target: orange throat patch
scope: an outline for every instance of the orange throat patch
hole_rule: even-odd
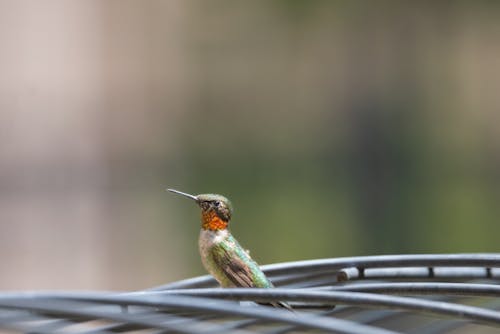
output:
[[[202,224],[202,228],[206,230],[223,230],[227,228],[228,222],[227,222],[223,220],[219,217],[217,215],[214,211],[210,211],[208,212],[202,212],[202,218],[201,216]]]

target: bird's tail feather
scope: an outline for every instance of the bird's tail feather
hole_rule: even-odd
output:
[[[276,302],[262,303],[257,303],[261,305],[272,306],[278,308],[284,308],[292,312],[294,312],[293,308],[286,302],[280,301]]]

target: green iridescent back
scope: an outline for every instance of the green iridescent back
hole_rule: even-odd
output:
[[[241,246],[235,238],[229,232],[224,240],[213,245],[208,252],[207,257],[207,268],[220,283],[222,287],[244,287],[271,288],[273,285],[261,270],[256,262],[251,259],[247,252]]]

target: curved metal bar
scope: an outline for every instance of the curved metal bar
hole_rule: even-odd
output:
[[[192,329],[189,330],[185,327],[173,324],[156,322],[152,324],[142,319],[134,319],[133,314],[126,314],[103,312],[81,309],[75,311],[75,308],[59,306],[54,300],[64,300],[81,302],[110,303],[117,305],[130,305],[160,308],[174,308],[178,310],[201,311],[228,315],[250,317],[328,331],[335,331],[340,333],[363,334],[395,334],[396,332],[362,324],[347,320],[334,318],[327,318],[308,313],[295,314],[290,311],[267,307],[241,307],[233,302],[188,296],[170,295],[163,293],[149,293],[126,295],[102,295],[89,293],[81,294],[60,294],[56,297],[50,297],[42,299],[43,295],[33,294],[27,294],[8,297],[4,296],[0,297],[0,307],[9,307],[40,312],[47,312],[59,315],[79,315],[83,317],[107,319],[118,321],[125,321],[158,328],[172,329],[186,333],[193,333]]]
[[[220,333],[223,329],[221,325],[205,322],[197,324],[187,323],[186,322],[180,323],[165,322],[165,319],[152,319],[149,317],[139,316],[129,313],[114,312],[95,310],[83,307],[84,305],[73,303],[74,299],[67,299],[65,303],[61,299],[56,304],[55,299],[36,299],[29,298],[17,298],[13,301],[6,298],[0,301],[0,306],[31,311],[32,312],[40,312],[44,314],[49,314],[61,317],[68,316],[75,316],[81,319],[89,320],[102,319],[124,322],[141,326],[147,328],[154,328],[174,330],[181,333]],[[249,334],[253,332],[242,330],[235,330],[234,333],[243,334]]]
[[[170,289],[174,289],[197,288],[203,288],[216,287],[217,283],[215,279],[209,275],[203,275],[205,276],[200,276],[183,280],[178,281],[155,287],[147,289],[146,291],[158,291]]]
[[[337,258],[290,262],[280,263],[261,267],[266,273],[275,274],[291,270],[300,271],[323,270],[338,270],[349,267],[368,268],[399,267],[430,267],[438,266],[447,267],[451,266],[472,267],[500,267],[500,254],[494,253],[488,253],[476,254],[465,253],[463,254],[440,254],[418,255],[389,255],[371,256],[353,257]]]
[[[436,266],[434,267],[412,267],[368,268],[364,270],[363,279],[385,279],[402,278],[406,279],[411,278],[442,279],[478,279],[485,278],[483,279],[491,278],[491,272],[488,271],[489,268],[481,267],[446,267]],[[359,279],[359,277],[353,277],[349,279]],[[344,273],[343,269],[340,273]]]
[[[44,334],[53,333],[58,330],[67,326],[75,325],[76,324],[66,319],[55,319],[45,316],[23,311],[11,311],[6,314],[1,313],[0,320],[0,328],[7,330],[12,330],[18,332],[33,332],[36,327],[36,333]],[[104,330],[101,334],[112,334]]]
[[[204,325],[204,322],[197,317],[183,317],[159,312],[150,309],[149,312],[138,314],[134,312],[134,316],[140,316],[142,320],[150,322],[154,319],[160,321],[165,324],[170,323],[174,323],[177,325],[185,325],[186,329],[195,327],[197,331],[199,327]],[[150,329],[154,326],[148,326],[126,323],[116,322],[112,324],[108,324],[98,327],[89,329],[87,328],[79,332],[71,331],[72,334],[101,334],[101,331],[108,330],[112,332],[111,333],[137,331],[146,329]],[[217,333],[225,330],[225,326],[219,326],[215,329]]]
[[[500,276],[500,254],[435,254],[431,255],[388,255],[325,259],[274,264],[262,267],[272,281],[289,288],[261,289],[214,289],[217,284],[209,275],[192,278],[139,292],[86,292],[0,293],[0,328],[24,328],[28,331],[35,328],[29,319],[54,319],[53,327],[76,324],[97,319],[109,320],[107,324],[80,329],[85,333],[104,331],[143,329],[156,329],[188,333],[234,331],[238,330],[242,333],[252,333],[264,326],[272,333],[306,329],[315,329],[348,333],[390,333],[390,331],[361,323],[367,319],[383,319],[395,316],[394,321],[409,316],[420,315],[420,328],[440,328],[441,323],[467,324],[472,321],[495,326],[500,325],[500,312],[490,304],[500,296],[500,285],[485,283],[490,282],[498,283]],[[307,312],[290,312],[275,308],[237,304],[233,300],[266,302],[283,300],[300,303],[308,307]],[[464,305],[457,302],[472,304],[465,297],[492,297],[496,299],[474,299],[474,304],[481,303],[482,307]],[[480,283],[451,283],[438,281],[451,279],[455,282],[479,278],[485,281]],[[434,326],[426,326],[429,314],[441,316]],[[329,316],[320,312],[326,306],[338,305]],[[412,278],[424,279],[424,282],[408,282]],[[416,295],[426,295],[426,299],[411,297]],[[388,282],[396,279],[405,279],[401,282]],[[337,312],[345,307],[346,312]]]
[[[478,297],[476,296],[500,297],[500,285],[468,283],[453,283],[431,282],[391,282],[389,283],[383,282],[381,283],[357,283],[341,286],[333,286],[322,289],[328,291],[351,291],[377,293],[404,294],[442,294]]]
[[[317,291],[299,291],[291,289],[243,289],[216,289],[184,290],[156,292],[144,292],[121,295],[98,296],[86,294],[65,294],[42,296],[44,295],[34,295],[39,297],[66,298],[84,301],[94,301],[98,300],[103,303],[111,303],[133,305],[154,306],[158,308],[159,304],[150,304],[152,298],[165,298],[170,295],[181,295],[181,294],[241,300],[248,299],[263,301],[288,300],[316,302],[343,303],[360,306],[383,306],[407,310],[445,315],[452,315],[472,320],[480,321],[492,324],[498,324],[500,320],[500,313],[493,311],[476,307],[441,302],[422,300],[413,298],[384,296],[362,293],[338,291],[321,292]],[[11,296],[17,299],[22,296],[29,297],[25,294]],[[127,301],[122,298],[137,298]],[[271,312],[275,309],[267,309]]]
[[[291,272],[295,275],[302,273],[311,274],[317,271],[329,271],[333,274],[345,268],[379,268],[402,267],[471,267],[500,267],[500,254],[493,253],[473,254],[464,253],[466,254],[440,254],[418,255],[389,255],[335,258],[290,262],[267,265],[261,267],[266,274],[271,278],[278,275],[290,275]],[[182,289],[215,286],[216,284],[211,276],[206,275],[175,282],[150,289],[148,290]],[[490,269],[490,273],[495,271]]]
[[[168,295],[172,294],[193,295],[207,297],[240,300],[244,300],[249,299],[260,302],[267,302],[280,300],[293,301],[321,302],[335,304],[339,303],[359,306],[384,307],[420,312],[458,317],[486,323],[492,325],[500,325],[500,312],[473,306],[463,305],[439,301],[424,300],[415,298],[394,296],[389,296],[370,293],[349,291],[304,291],[292,289],[247,289],[237,288],[235,289],[207,289],[185,290],[172,290],[156,293]]]

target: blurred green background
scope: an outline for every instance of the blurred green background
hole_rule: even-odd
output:
[[[500,176],[500,4],[492,1],[417,2],[397,1],[183,1],[1,1],[0,6],[0,253],[0,289],[140,289],[205,273],[198,256],[199,209],[191,202],[164,191],[167,186],[191,193],[219,192],[230,198],[236,208],[231,230],[260,264],[327,257],[400,253],[461,252],[499,252]]]

